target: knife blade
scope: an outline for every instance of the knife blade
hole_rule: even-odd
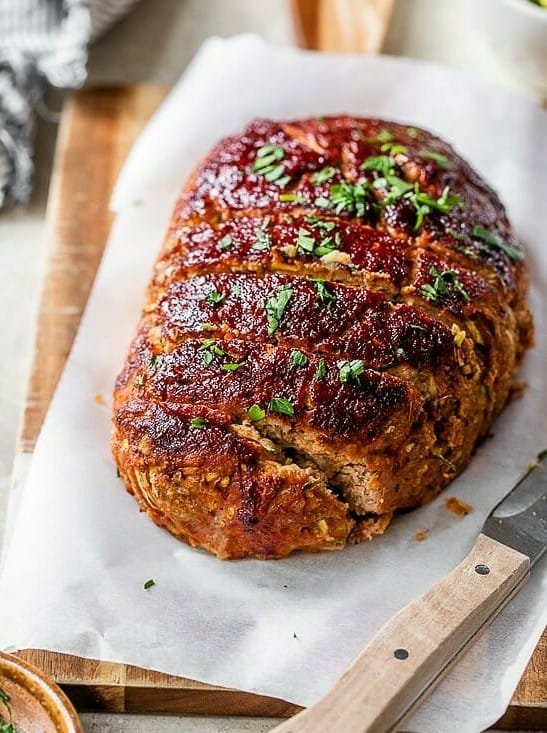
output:
[[[477,638],[528,579],[531,567],[537,563],[547,550],[547,450],[540,454],[523,477],[490,513],[471,552],[453,571],[388,621],[330,691],[317,703],[276,728],[277,733],[333,733],[337,731],[357,733],[388,733],[395,730],[430,693],[453,664]]]

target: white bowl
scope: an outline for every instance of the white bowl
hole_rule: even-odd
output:
[[[536,5],[528,0],[474,0],[471,7],[476,17],[477,24],[494,56],[502,66],[505,72],[541,96],[547,96],[547,9]]]

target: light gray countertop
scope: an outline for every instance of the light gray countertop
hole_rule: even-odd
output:
[[[203,40],[210,35],[226,36],[246,31],[256,32],[272,42],[286,45],[294,42],[287,2],[283,0],[142,0],[136,9],[90,48],[89,83],[152,81],[170,83],[177,79]],[[0,393],[0,540],[2,530],[17,432],[31,355],[37,306],[46,248],[44,217],[56,132],[55,123],[40,121],[36,141],[36,186],[31,205],[0,214],[0,271],[2,279],[0,290]],[[475,31],[468,13],[468,0],[396,0],[395,13],[386,44],[385,52],[439,61],[472,71],[502,83],[507,81]],[[83,714],[85,729],[91,732],[191,731],[200,732],[268,731],[276,722],[264,719],[171,717],[167,716],[122,716],[106,714]]]

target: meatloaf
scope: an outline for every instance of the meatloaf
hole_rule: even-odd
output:
[[[447,143],[422,129],[380,120],[338,116],[283,122],[257,120],[240,134],[223,139],[190,176],[177,203],[148,288],[139,326],[115,388],[112,448],[121,478],[144,512],[175,536],[222,558],[280,558],[296,550],[315,551],[338,548],[382,534],[396,512],[415,508],[432,498],[466,467],[476,447],[507,400],[515,372],[533,338],[527,296],[528,279],[522,251],[496,193]]]

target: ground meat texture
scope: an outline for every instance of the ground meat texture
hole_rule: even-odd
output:
[[[522,251],[496,193],[445,142],[425,131],[385,121],[342,116],[289,122],[255,121],[241,134],[222,140],[192,174],[177,203],[147,291],[141,320],[115,388],[112,450],[122,479],[145,513],[178,538],[223,558],[280,558],[296,550],[319,551],[369,539],[383,532],[397,511],[411,509],[431,499],[467,466],[475,449],[508,398],[514,374],[533,339],[531,316],[527,304],[528,278]]]

